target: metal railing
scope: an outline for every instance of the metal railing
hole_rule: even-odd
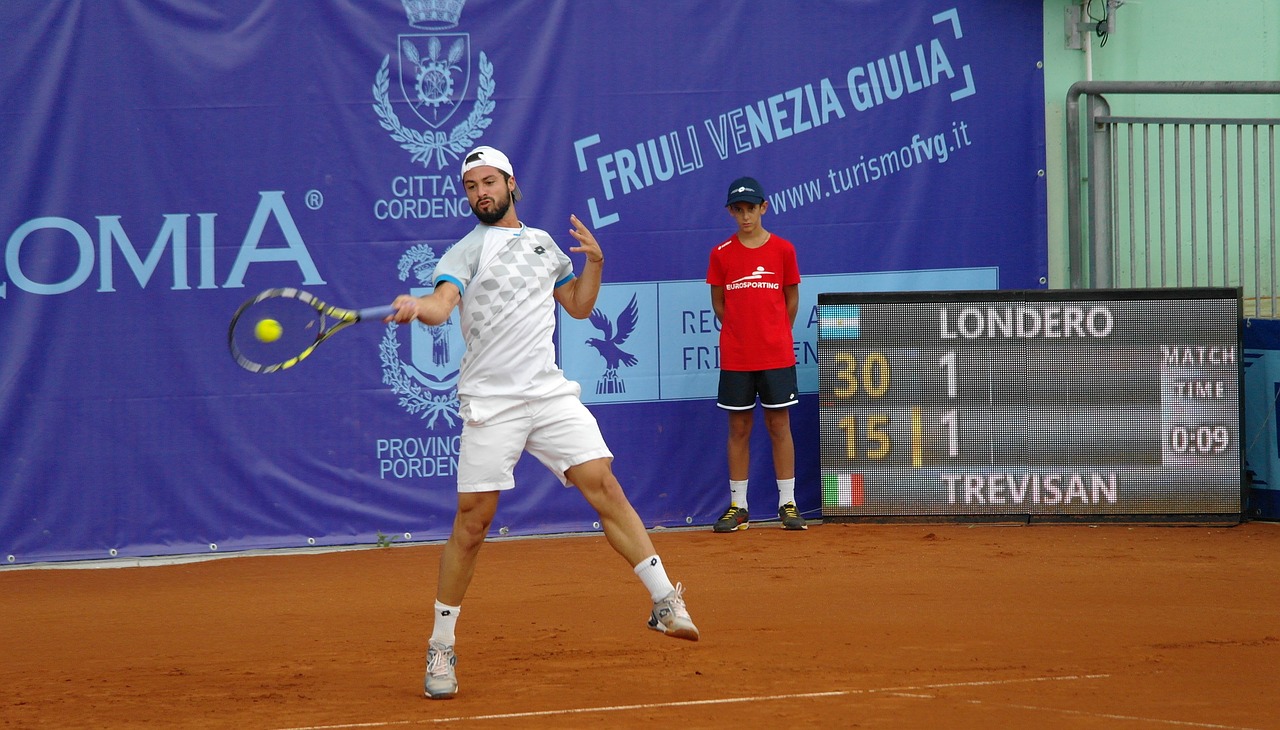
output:
[[[1280,263],[1277,259],[1277,140],[1280,118],[1223,118],[1144,116],[1113,116],[1104,94],[1280,94],[1280,82],[1196,82],[1079,82],[1069,89],[1066,106],[1067,138],[1069,279],[1071,288],[1214,286],[1240,286],[1244,293],[1247,315],[1280,318]],[[1080,96],[1086,96],[1087,131],[1081,132]],[[1082,162],[1081,143],[1087,144]]]

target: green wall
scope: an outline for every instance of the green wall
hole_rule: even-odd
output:
[[[1103,47],[1097,35],[1090,37],[1093,81],[1169,81],[1218,80],[1235,81],[1280,80],[1280,0],[1129,0],[1115,12],[1116,30]],[[1081,5],[1080,0],[1044,0],[1044,57],[1050,287],[1067,287],[1065,127],[1064,107],[1070,86],[1089,77],[1085,51],[1066,48],[1066,7]],[[1175,114],[1181,116],[1231,116],[1280,117],[1280,98],[1248,96],[1107,96],[1115,114]],[[1093,16],[1101,17],[1103,0],[1093,0]]]

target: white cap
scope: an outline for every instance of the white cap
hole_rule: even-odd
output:
[[[464,156],[461,171],[462,175],[474,168],[481,166],[491,166],[505,173],[509,176],[514,177],[513,168],[507,156],[499,150],[489,146],[478,146]],[[518,184],[513,191],[513,200],[519,201],[522,196]]]
[[[479,166],[492,166],[511,176],[515,176],[509,159],[500,151],[490,146],[478,146],[464,156],[461,170],[461,174],[465,174],[469,170]]]

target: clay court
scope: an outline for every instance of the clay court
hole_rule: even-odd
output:
[[[422,698],[423,660],[439,544],[301,554],[270,554],[115,569],[20,569],[0,572],[0,695],[0,726],[7,728],[337,728],[488,727],[1215,728],[1280,728],[1280,524],[1258,521],[1235,527],[904,525],[815,524],[805,533],[785,532],[768,522],[728,536],[701,530],[657,531],[653,537],[674,579],[682,580],[702,641],[676,641],[645,629],[647,595],[600,535],[494,541],[486,546],[459,624],[459,697],[447,702]]]

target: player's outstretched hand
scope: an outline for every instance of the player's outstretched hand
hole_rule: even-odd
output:
[[[580,244],[575,247],[571,247],[570,251],[576,253],[585,253],[588,263],[599,263],[603,261],[603,254],[599,244],[592,233],[576,216],[571,214],[570,221],[572,227],[568,233]]]

